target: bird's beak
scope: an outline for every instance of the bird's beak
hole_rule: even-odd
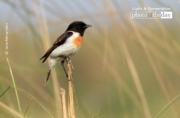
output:
[[[84,28],[93,27],[90,25],[86,25]]]

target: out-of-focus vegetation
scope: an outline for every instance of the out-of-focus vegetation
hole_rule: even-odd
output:
[[[16,96],[13,86],[8,64],[6,58],[9,59],[12,70],[18,91],[22,114],[26,113],[26,118],[48,118],[52,117],[56,118],[61,115],[61,110],[59,102],[59,95],[58,91],[59,87],[63,87],[67,92],[67,80],[60,64],[55,68],[47,86],[43,86],[48,67],[48,62],[42,64],[39,59],[56,39],[59,35],[63,33],[71,21],[80,20],[94,26],[86,30],[83,44],[80,50],[72,59],[74,67],[73,74],[75,90],[75,96],[76,118],[154,118],[164,106],[175,97],[180,94],[180,44],[179,35],[180,27],[179,8],[177,8],[178,1],[161,2],[139,1],[103,0],[99,1],[95,0],[83,1],[79,0],[71,1],[61,1],[55,0],[51,1],[43,0],[36,1],[36,0],[29,1],[17,0],[15,2],[11,0],[2,0],[0,4],[5,7],[0,11],[2,16],[0,22],[1,27],[0,58],[0,95],[3,94],[0,98],[0,103],[6,104],[9,109],[19,112]],[[152,19],[140,20],[130,19],[130,15],[131,7],[138,7],[142,7],[146,6],[163,7],[171,7],[173,14],[173,19],[166,20],[158,19]],[[180,117],[180,101],[177,101],[161,115],[160,118],[176,118]],[[0,105],[0,118],[10,118],[14,116],[10,111]],[[9,54],[5,56],[5,38],[6,34],[5,27],[7,22],[8,24],[8,50]],[[11,86],[4,94],[2,93]]]

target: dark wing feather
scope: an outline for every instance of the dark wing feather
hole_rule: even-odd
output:
[[[66,32],[64,33],[59,37],[57,39],[54,43],[52,47],[48,49],[48,50],[40,59],[40,60],[43,59],[42,63],[46,61],[46,60],[54,49],[55,49],[61,45],[65,43],[68,38],[74,34],[71,32]]]

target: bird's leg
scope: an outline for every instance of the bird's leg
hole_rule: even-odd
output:
[[[61,63],[62,66],[67,78],[68,78],[68,75],[66,70],[64,66],[64,64],[65,60],[62,60]]]
[[[71,59],[69,60],[70,62],[71,67],[74,71],[74,67],[72,63]]]

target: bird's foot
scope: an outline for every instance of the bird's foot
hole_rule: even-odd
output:
[[[68,77],[68,81],[72,82],[73,84],[74,82],[74,81],[72,77],[70,77],[70,80]]]

